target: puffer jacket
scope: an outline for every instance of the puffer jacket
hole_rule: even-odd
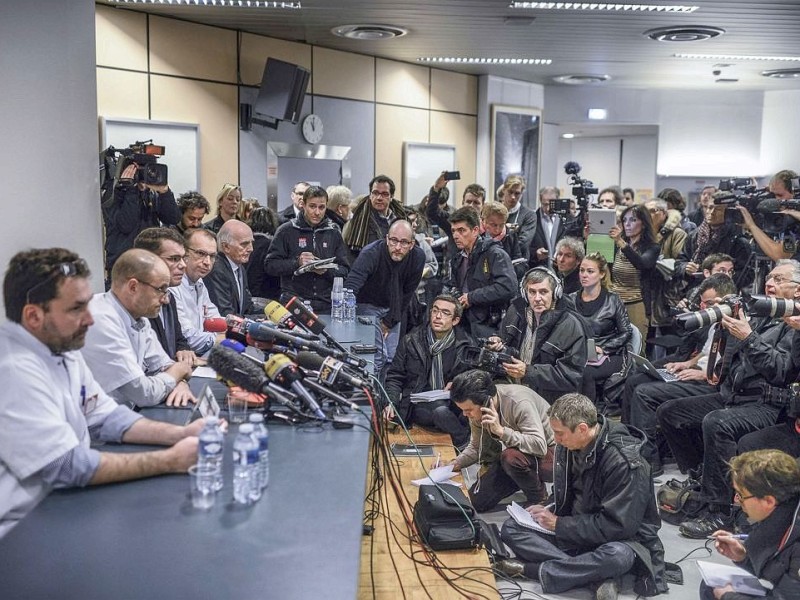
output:
[[[631,336],[631,326],[627,310],[617,294],[604,290],[600,293],[604,296],[604,301],[598,310],[593,315],[585,315],[582,310],[581,290],[568,295],[575,305],[577,312],[587,320],[592,331],[595,345],[601,347],[606,355],[616,355],[621,353],[626,346]]]
[[[566,550],[590,551],[605,543],[615,541],[627,543],[638,556],[633,571],[638,578],[634,590],[639,594],[649,596],[668,591],[664,577],[664,549],[658,534],[661,524],[656,503],[649,465],[639,453],[646,436],[640,431],[632,427],[609,421],[599,415],[599,432],[585,456],[586,464],[580,476],[584,495],[581,501],[581,512],[576,515],[574,506],[573,463],[583,456],[560,445],[556,446],[554,470],[553,498],[555,505],[553,511],[558,517],[554,534],[559,547]]]
[[[528,386],[551,403],[566,392],[579,392],[587,359],[587,339],[592,336],[585,321],[571,309],[571,301],[565,298],[559,301],[554,309],[544,313],[537,329],[532,358],[520,383]],[[528,302],[520,296],[512,302],[500,327],[500,337],[506,347],[518,352],[522,344],[527,326],[525,311]]]

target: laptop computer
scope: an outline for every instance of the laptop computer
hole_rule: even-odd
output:
[[[654,367],[650,361],[644,357],[633,353],[630,354],[630,355],[635,364],[641,368],[646,373],[654,379],[666,382],[676,381],[678,379],[676,374],[668,373],[666,369]]]

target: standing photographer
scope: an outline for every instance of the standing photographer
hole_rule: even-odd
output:
[[[141,167],[132,161],[123,171],[115,185],[113,202],[103,207],[103,216],[106,232],[105,255],[106,274],[110,277],[111,270],[118,257],[133,246],[134,239],[143,230],[150,227],[169,226],[177,225],[181,220],[181,214],[172,192],[166,182],[162,185],[150,184],[137,180],[137,175]]]

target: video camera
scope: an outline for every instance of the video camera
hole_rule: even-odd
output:
[[[505,376],[506,372],[502,365],[503,363],[507,363],[516,358],[515,352],[509,353],[491,351],[487,347],[489,343],[488,339],[484,338],[477,338],[480,347],[470,346],[464,350],[463,360],[470,368],[483,370],[493,375],[501,376]]]
[[[146,185],[159,186],[167,185],[168,179],[168,165],[158,163],[158,157],[165,155],[165,147],[153,144],[152,140],[138,141],[132,144],[126,149],[117,149],[111,146],[105,151],[107,155],[120,155],[116,168],[115,180],[122,185],[126,185],[142,183]],[[134,162],[138,167],[134,179],[122,179],[121,175]]]
[[[598,189],[593,182],[587,179],[580,178],[578,174],[581,170],[579,163],[572,161],[568,161],[564,166],[565,173],[570,176],[569,183],[572,187],[572,194],[575,198],[577,202],[579,213],[584,216],[589,206],[589,196],[593,195],[598,193]],[[570,216],[570,199],[559,199],[551,204],[552,212],[561,216]]]
[[[776,199],[768,188],[757,188],[752,178],[731,178],[719,181],[719,190],[728,194],[715,194],[714,203],[725,207],[725,223],[742,226],[744,220],[740,211],[727,209],[742,206],[749,211],[758,227],[771,236],[782,234],[796,222],[790,216],[778,214],[778,211],[789,206],[782,206],[782,202]]]

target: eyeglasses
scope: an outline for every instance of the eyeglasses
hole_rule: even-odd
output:
[[[187,246],[187,250],[191,251],[201,260],[208,259],[212,262],[214,262],[218,256],[217,253],[209,253],[202,250],[195,249]]]
[[[431,314],[432,316],[438,314],[439,314],[447,318],[453,317],[454,313],[451,311],[441,309],[435,306],[431,308]]]
[[[135,279],[145,285],[151,288],[158,293],[161,297],[165,297],[169,292],[169,285],[164,285],[160,287],[157,287],[150,283],[139,279]]]
[[[177,264],[185,260],[185,255],[173,255],[171,256],[161,256],[162,260],[171,265]]]
[[[767,277],[766,281],[773,280],[776,285],[781,285],[785,283],[798,284],[792,277],[786,277],[779,274],[770,273]]]
[[[54,266],[52,271],[48,274],[46,278],[33,286],[26,292],[26,304],[34,304],[31,300],[31,294],[58,276],[59,274],[65,278],[77,276],[79,272],[88,273],[88,267],[86,263],[82,258],[71,262],[66,262],[60,263]]]
[[[387,243],[393,246],[399,246],[405,248],[411,246],[414,242],[413,240],[399,239],[391,237],[387,237]]]
[[[743,496],[739,493],[741,492],[736,491],[734,495],[734,500],[739,502],[740,503],[744,502],[746,500],[756,497],[755,495]]]
[[[381,192],[377,190],[373,190],[370,192],[370,196],[374,198],[390,199],[391,197],[391,193],[389,192]]]

